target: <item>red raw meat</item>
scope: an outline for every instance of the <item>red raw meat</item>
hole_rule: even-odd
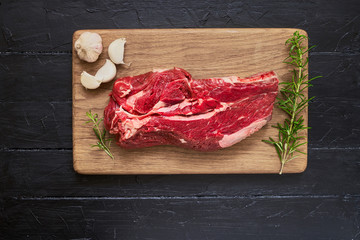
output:
[[[158,145],[173,145],[205,151],[209,151],[232,146],[263,127],[271,118],[273,106],[278,90],[278,79],[274,71],[257,74],[243,79],[234,76],[228,77],[204,79],[193,79],[187,71],[179,68],[168,70],[156,70],[137,76],[120,78],[115,81],[109,103],[104,112],[104,121],[106,129],[112,134],[116,135],[117,144],[125,148],[137,148]]]

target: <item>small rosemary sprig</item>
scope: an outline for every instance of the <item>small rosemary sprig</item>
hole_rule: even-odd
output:
[[[309,59],[304,55],[315,46],[313,46],[307,49],[302,45],[303,41],[308,39],[308,37],[304,35],[300,35],[299,31],[296,31],[291,38],[290,37],[284,44],[290,46],[289,55],[283,62],[294,67],[295,68],[291,71],[293,74],[292,79],[293,80],[279,83],[283,86],[280,92],[282,97],[278,97],[276,105],[288,114],[288,118],[285,119],[283,124],[279,123],[272,127],[277,128],[279,132],[277,141],[270,137],[269,140],[262,140],[265,142],[274,145],[280,160],[281,166],[279,174],[282,174],[284,166],[286,163],[296,158],[295,153],[307,154],[299,150],[299,148],[307,143],[301,140],[305,138],[305,136],[301,135],[301,131],[310,128],[305,126],[304,119],[301,113],[307,106],[309,101],[311,101],[315,97],[307,98],[304,94],[304,90],[311,86],[310,82],[322,76],[317,76],[308,80],[307,79],[308,74],[306,72]]]
[[[93,147],[97,147],[105,151],[107,155],[114,159],[114,157],[111,152],[110,149],[110,144],[112,139],[105,139],[106,131],[106,129],[100,130],[100,125],[103,120],[103,118],[98,118],[98,114],[92,114],[90,109],[89,112],[86,112],[87,117],[91,119],[90,120],[85,122],[88,123],[93,123],[93,130],[98,140],[97,144],[90,146]]]

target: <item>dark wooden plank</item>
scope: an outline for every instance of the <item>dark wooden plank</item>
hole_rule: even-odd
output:
[[[360,197],[346,198],[333,198],[329,197],[311,198],[292,197],[288,198],[209,198],[180,198],[171,199],[160,199],[156,198],[146,199],[72,199],[34,200],[5,200],[2,204],[0,232],[4,239],[128,239],[277,239],[359,239]]]
[[[360,54],[351,56],[341,55],[319,55],[314,52],[310,54],[310,60],[309,67],[310,77],[319,76],[323,76],[323,78],[317,79],[311,83],[315,86],[309,88],[309,96],[316,96],[316,100],[328,101],[337,100],[346,101],[350,102],[359,100],[360,90],[360,81],[359,77],[360,69]],[[312,110],[310,106],[310,111]]]
[[[314,86],[309,89],[309,96],[316,96],[315,100],[309,104],[309,126],[313,128],[309,132],[309,147],[313,147],[317,148],[324,147],[332,148],[341,147],[347,148],[355,147],[359,147],[360,141],[360,129],[357,123],[359,118],[358,112],[360,107],[360,81],[359,77],[360,69],[360,56],[354,56],[350,57],[342,56],[333,57],[325,56],[315,56],[310,57],[310,73],[314,76],[321,75],[325,77],[318,79],[313,82]]]
[[[309,126],[313,128],[309,132],[309,148],[359,148],[360,144],[359,137],[360,139],[360,129],[356,119],[360,119],[360,100],[354,100],[353,102],[344,100],[341,98],[319,98],[316,101],[310,104],[309,117]]]
[[[0,193],[7,197],[18,196],[83,196],[87,197],[94,196],[123,196],[127,197],[168,196],[251,196],[264,195],[268,196],[281,195],[340,195],[359,194],[360,184],[360,150],[310,150],[308,168],[303,174],[295,174],[279,176],[275,175],[154,175],[96,176],[79,175],[73,169],[71,151],[20,151],[0,152]]]
[[[61,54],[63,55],[45,55],[41,56],[35,55],[26,56],[20,55],[10,55],[0,56],[0,102],[8,102],[19,101],[23,102],[30,101],[71,101],[72,97],[71,96],[72,79],[71,70],[71,55]]]
[[[168,28],[213,27],[291,27],[302,28],[308,31],[312,42],[319,45],[317,51],[331,52],[336,51],[350,53],[359,52],[358,31],[360,20],[358,16],[360,5],[358,0],[335,1],[330,4],[325,0],[320,0],[308,2],[300,1],[286,1],[276,2],[260,0],[255,3],[249,0],[240,2],[211,0],[205,1],[171,1],[167,0],[157,1],[115,1],[108,0],[99,2],[91,1],[51,1],[38,0],[34,1],[4,1],[0,7],[2,17],[1,22],[0,51],[71,51],[71,35],[77,29],[106,28]]]
[[[14,103],[0,103],[0,120],[2,137],[0,139],[0,149],[7,148],[72,148],[72,136],[71,129],[72,125],[71,118],[71,102],[16,102]],[[39,93],[42,93],[39,88]]]

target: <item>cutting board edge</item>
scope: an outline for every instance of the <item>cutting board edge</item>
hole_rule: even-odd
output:
[[[73,153],[73,167],[75,171],[79,174],[86,175],[199,175],[208,174],[206,175],[214,174],[218,175],[223,174],[265,174],[278,174],[281,166],[279,161],[278,168],[273,170],[253,171],[254,172],[244,171],[222,171],[218,172],[202,171],[176,171],[151,171],[147,172],[131,171],[124,171],[104,170],[100,172],[94,168],[85,168],[81,166],[81,161],[77,161],[75,155],[75,150]],[[308,164],[308,155],[306,155],[306,161],[303,161],[295,167],[294,166],[289,170],[287,165],[284,166],[283,174],[300,174],[306,171]]]
[[[248,31],[257,30],[285,30],[298,31],[304,35],[308,36],[308,34],[306,30],[299,28],[143,28],[125,29],[127,28],[112,29],[114,28],[106,29],[98,29],[94,28],[96,29],[79,29],[74,31],[72,37],[73,42],[72,47],[72,51],[74,54],[74,44],[76,35],[88,31],[114,31],[125,30],[123,31],[133,30],[138,31],[136,30],[147,31],[152,31],[156,30],[165,31],[175,31],[179,30],[192,31],[205,31],[210,29],[215,30],[244,30]]]
[[[74,169],[78,174],[85,175],[209,175],[236,174],[245,174],[249,175],[258,174],[279,174],[279,170],[270,171],[265,171],[267,170],[261,171],[252,172],[242,171],[235,171],[213,172],[201,171],[195,172],[191,172],[187,171],[181,172],[175,172],[171,171],[167,172],[158,171],[148,172],[138,172],[132,171],[134,172],[114,171],[105,171],[99,172],[94,169],[92,169],[86,170],[77,165],[75,161],[74,162]],[[291,170],[291,171],[285,169],[282,174],[299,174],[304,173],[307,167],[307,163],[305,163],[303,167],[295,170]],[[279,169],[280,169],[280,163],[279,165]]]

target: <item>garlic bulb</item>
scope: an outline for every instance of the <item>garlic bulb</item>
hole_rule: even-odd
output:
[[[100,35],[96,33],[87,32],[83,32],[80,36],[75,43],[75,50],[76,50],[79,57],[81,59],[88,62],[94,62],[97,60],[103,49],[102,43],[102,39]]]
[[[88,73],[84,71],[83,71],[81,75],[81,83],[85,88],[90,89],[95,89],[99,87],[102,81],[102,79],[98,77],[91,75]]]
[[[99,69],[95,75],[96,78],[102,79],[102,82],[105,83],[110,81],[114,79],[116,75],[116,67],[114,63],[108,59],[106,59],[106,61],[104,65]]]
[[[125,64],[123,60],[124,54],[124,46],[126,42],[126,39],[124,38],[120,38],[115,40],[109,45],[108,50],[108,54],[112,62],[116,64]]]

